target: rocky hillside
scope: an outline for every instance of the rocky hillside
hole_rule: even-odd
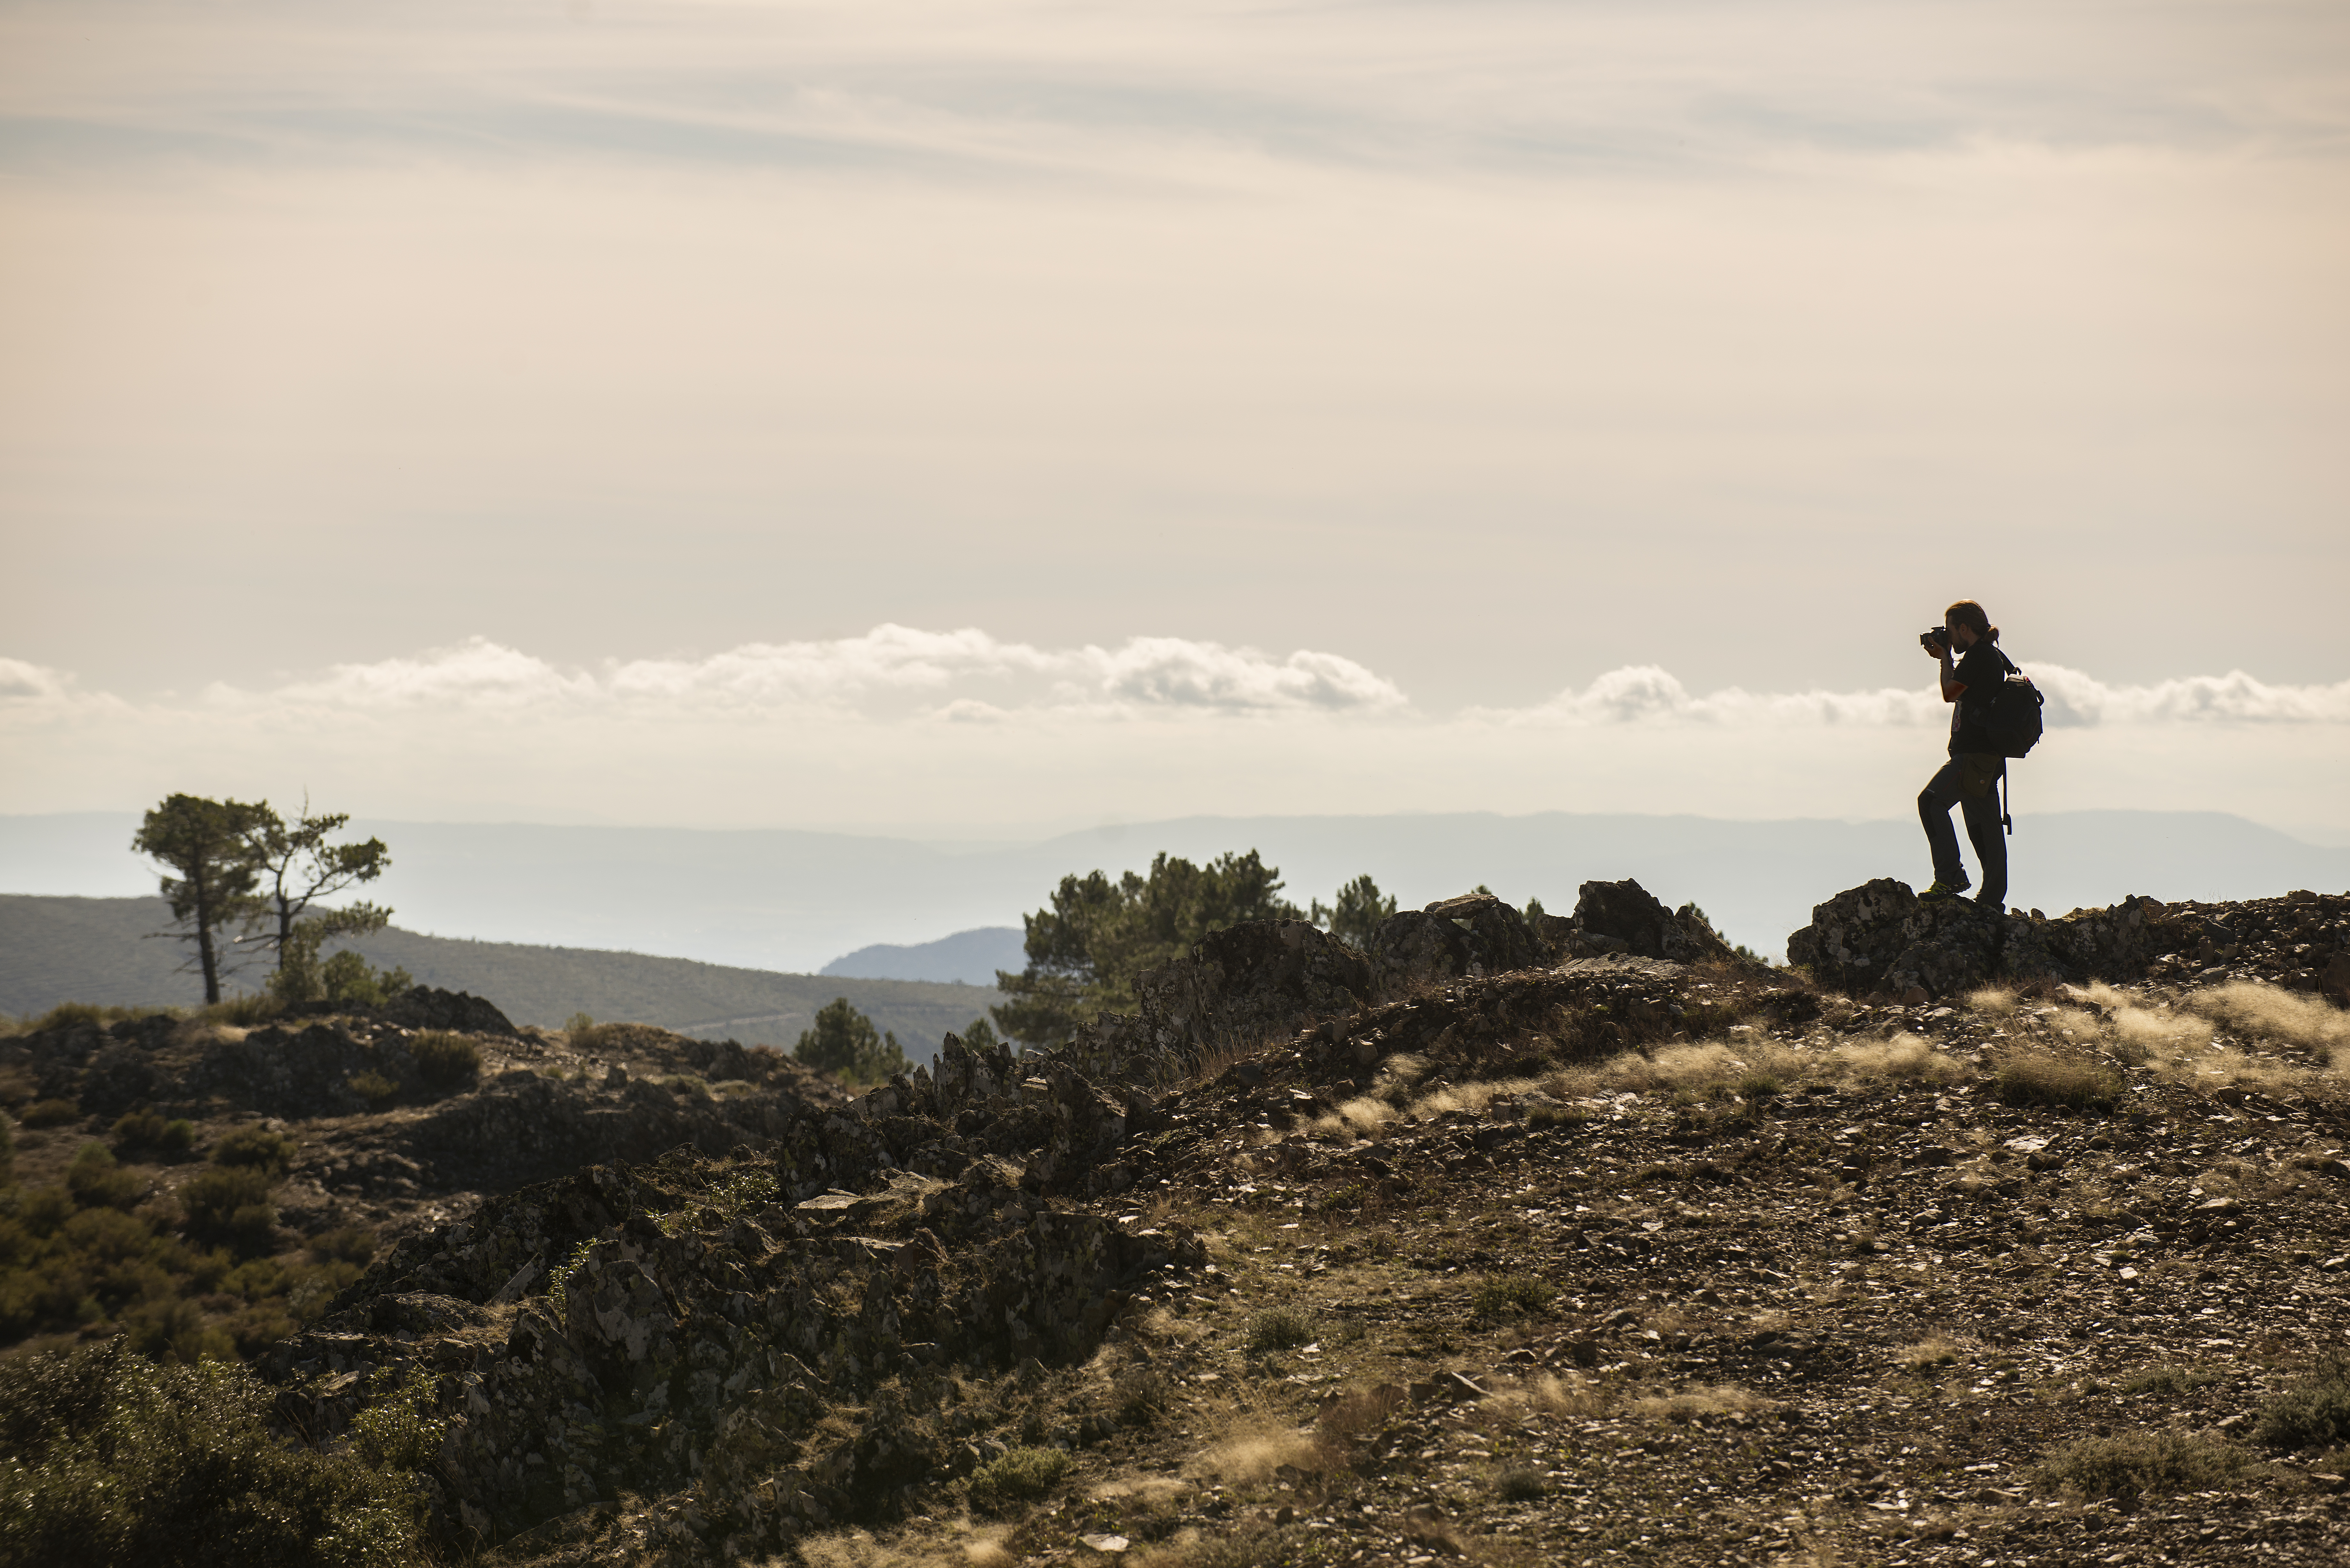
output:
[[[1142,1008],[1040,1058],[945,1045],[936,1065],[849,1101],[746,1070],[747,1093],[669,1106],[691,1146],[578,1168],[573,1118],[653,1116],[637,1087],[658,1064],[533,1039],[567,1087],[539,1090],[490,1063],[472,1109],[436,1100],[372,1130],[421,1196],[445,1172],[559,1173],[411,1226],[312,1323],[258,1358],[285,1431],[331,1452],[402,1390],[421,1390],[436,1436],[419,1473],[432,1550],[513,1563],[1399,1564],[1466,1562],[2330,1563],[2350,1552],[2349,1257],[2350,1018],[2335,1002],[2350,896],[1990,918],[1876,883],[1829,900],[1794,942],[1810,971],[1772,971],[1727,950],[1699,919],[1621,883],[1588,885],[1575,916],[1534,930],[1497,899],[1469,898],[1397,916],[1362,952],[1290,923],[1222,931],[1141,986]],[[380,1202],[331,1169],[379,1171],[349,1142],[300,1168],[340,1202]],[[392,1060],[390,1020],[348,1047]],[[198,1091],[202,1056],[157,1065]]]

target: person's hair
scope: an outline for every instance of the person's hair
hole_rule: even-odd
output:
[[[1990,622],[1987,613],[1976,601],[1966,599],[1952,603],[1945,611],[1945,624],[1960,623],[1967,626],[1986,640],[1996,643],[2000,635],[2000,629]]]

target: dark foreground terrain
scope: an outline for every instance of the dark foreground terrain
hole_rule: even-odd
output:
[[[513,1185],[585,1144],[528,1149],[528,1106],[441,1141],[384,1123],[311,1137],[317,1183],[408,1158],[366,1210],[392,1238],[357,1280],[239,1375],[286,1453],[371,1492],[375,1535],[318,1504],[366,1553],[530,1563],[1368,1564],[1655,1563],[2326,1563],[2350,1558],[2350,1020],[2331,994],[2350,962],[2350,898],[2302,895],[2238,906],[2129,905],[2054,921],[1920,906],[1895,883],[1839,895],[1792,944],[1809,974],[1755,967],[1628,884],[1590,885],[1575,918],[1534,929],[1491,898],[1398,916],[1363,954],[1296,924],[1223,931],[1143,987],[1144,1008],[1040,1059],[947,1045],[935,1068],[848,1101],[760,1069],[679,1147]],[[75,1541],[139,1528],[61,1503],[70,1423],[24,1412],[102,1406],[59,1369],[11,1383],[8,1561],[74,1560]],[[585,1115],[620,1116],[643,1075],[543,1039]],[[393,1212],[470,1158],[492,1196]],[[313,1534],[277,1560],[338,1560]]]

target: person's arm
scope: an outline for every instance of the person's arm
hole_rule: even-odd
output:
[[[1947,703],[1956,703],[1966,691],[1966,686],[1956,679],[1954,667],[1949,645],[1944,643],[1940,649],[1939,662],[1939,677],[1942,700]]]

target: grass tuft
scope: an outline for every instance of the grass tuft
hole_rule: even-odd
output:
[[[1994,1090],[2006,1104],[2022,1106],[2047,1106],[2077,1109],[2108,1109],[2118,1100],[2126,1086],[2116,1075],[2093,1061],[2041,1052],[2024,1051],[2010,1054],[2000,1064]]]
[[[1473,1315],[1488,1321],[1523,1315],[1533,1316],[1547,1312],[1557,1293],[1547,1282],[1523,1272],[1485,1276],[1480,1280],[1472,1292],[1471,1304]]]
[[[1055,1449],[1024,1447],[1013,1449],[975,1470],[969,1483],[968,1496],[972,1509],[983,1514],[1001,1515],[1033,1502],[1048,1493],[1063,1478],[1071,1463],[1068,1454]]]
[[[1320,1337],[1316,1321],[1305,1314],[1289,1308],[1274,1307],[1259,1312],[1251,1321],[1247,1342],[1250,1351],[1259,1354],[1297,1348],[1316,1341]]]

